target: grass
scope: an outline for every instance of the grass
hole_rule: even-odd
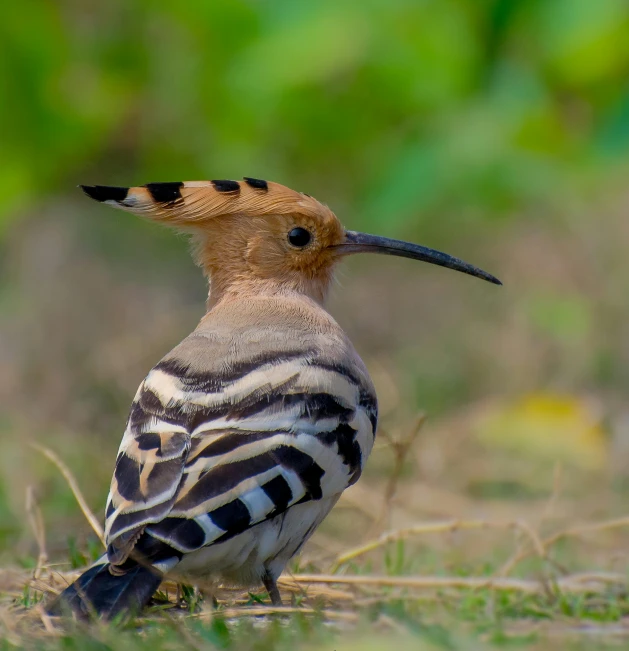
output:
[[[359,639],[383,636],[400,640],[400,644],[418,645],[438,649],[471,648],[502,648],[519,644],[549,649],[559,638],[564,646],[572,643],[576,649],[583,641],[596,639],[598,645],[627,639],[629,632],[629,600],[620,577],[607,581],[580,581],[574,578],[558,582],[515,581],[491,583],[492,568],[487,567],[487,577],[410,577],[357,575],[312,577],[296,575],[283,581],[283,592],[290,595],[292,605],[279,609],[262,604],[266,595],[221,591],[217,605],[188,589],[180,590],[178,602],[174,586],[163,586],[155,604],[142,617],[126,623],[80,625],[72,622],[53,621],[42,615],[40,606],[44,593],[56,591],[67,577],[50,571],[43,580],[29,582],[24,575],[15,575],[15,590],[19,590],[20,579],[27,583],[3,612],[3,648],[82,649],[176,649],[193,648],[276,649],[344,648]]]
[[[78,574],[77,569],[100,553],[101,527],[89,508],[72,473],[53,451],[38,445],[38,449],[61,470],[94,532],[82,545],[69,544],[67,562],[49,564],[43,516],[31,490],[26,510],[39,553],[22,558],[22,568],[0,570],[2,649],[23,648],[52,649],[243,649],[314,649],[389,648],[394,643],[403,649],[488,649],[524,646],[531,649],[572,648],[626,644],[629,639],[629,597],[625,573],[590,566],[588,558],[597,545],[625,539],[629,517],[556,527],[542,535],[541,526],[524,520],[456,519],[424,523],[381,533],[355,547],[347,547],[332,555],[326,550],[325,537],[281,578],[284,608],[269,607],[266,594],[209,586],[201,590],[164,581],[147,612],[130,621],[84,624],[47,617],[41,603],[58,592]],[[395,496],[404,486],[403,468],[418,433],[416,427],[405,443],[386,443],[393,456],[390,475],[382,480],[382,509],[373,515],[375,523],[396,511]],[[462,538],[467,554],[457,553],[455,538]],[[473,562],[479,545],[491,547]],[[557,493],[548,495],[547,510],[558,498]]]

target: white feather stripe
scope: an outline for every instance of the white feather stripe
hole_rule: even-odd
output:
[[[136,404],[139,399],[144,389],[145,381],[143,380],[139,386],[133,399],[133,400],[132,404]]]
[[[205,448],[229,432],[229,430],[223,431],[219,430],[215,432],[209,433],[202,437],[198,437],[193,443],[195,443],[187,457],[187,462],[188,468],[192,466],[194,461],[198,456],[204,454]],[[198,443],[199,439],[202,439],[202,444]]]
[[[118,454],[125,451],[126,447],[135,440],[135,434],[131,430],[128,424],[124,432],[122,440],[118,449]]]
[[[183,457],[189,448],[189,441],[175,441],[175,444],[170,445],[170,453],[168,453],[168,448],[173,432],[161,433],[162,438],[159,454],[157,454],[157,448],[148,449],[144,450],[139,447],[140,443],[139,439],[133,439],[128,441],[124,449],[124,454],[137,463],[146,467]],[[177,433],[177,437],[181,438],[181,434]]]
[[[291,445],[294,440],[294,435],[279,433],[266,439],[247,441],[247,434],[240,435],[243,441],[241,445],[233,450],[224,454],[210,457],[198,457],[191,463],[187,464],[184,473],[189,474],[200,473],[218,466],[255,457],[283,444],[287,445]]]
[[[339,421],[336,417],[317,420],[313,422],[304,419],[300,419],[302,408],[299,404],[292,408],[285,410],[280,413],[271,412],[267,415],[261,414],[243,419],[230,419],[224,417],[206,422],[201,424],[190,433],[193,438],[201,436],[207,432],[225,429],[234,429],[246,431],[272,431],[283,430],[291,432],[303,432],[313,435],[322,432],[332,431],[338,427]]]
[[[239,495],[230,494],[229,498],[225,503],[238,498],[246,505],[251,516],[251,523],[254,524],[263,521],[269,513],[275,509],[275,504],[259,485]],[[282,475],[291,489],[292,497],[288,503],[288,507],[294,504],[304,496],[304,489],[300,479],[294,472],[280,467],[275,475]],[[208,513],[193,517],[205,533],[205,545],[209,545],[224,534],[224,530],[213,523]],[[152,535],[176,548],[179,548],[169,539],[156,535],[151,531]],[[170,515],[174,517],[179,514],[174,508]],[[216,503],[211,509],[219,508],[222,504]],[[265,473],[265,480],[262,484],[269,480],[268,473]],[[190,513],[182,514],[182,516],[191,517]]]
[[[153,566],[161,572],[165,574],[173,568],[179,563],[179,559],[176,557],[168,559],[154,563],[153,562]]]
[[[260,484],[238,495],[233,495],[234,491],[230,492],[224,503],[227,503],[238,498],[246,505],[251,516],[252,525],[265,519],[267,515],[275,509],[275,504],[264,491],[261,486],[274,477],[268,477],[272,473],[267,472]],[[292,494],[287,506],[289,506],[300,500],[304,494],[304,487],[297,474],[284,468],[278,468],[274,474],[283,476],[291,490]],[[225,533],[223,529],[214,524],[207,512],[202,515],[193,518],[202,528],[206,534],[205,545],[210,544]],[[217,502],[211,509],[219,508],[222,504]],[[174,508],[170,515],[174,516],[179,513]],[[235,490],[244,486],[240,484]],[[186,517],[190,517],[190,513],[186,513]]]
[[[194,507],[183,510],[177,507],[185,498],[190,489],[198,482],[196,476],[190,476],[169,514],[175,517],[181,517],[194,518],[210,512],[238,498],[243,494],[260,486],[272,479],[278,474],[277,467],[274,467],[265,472],[246,479],[241,482],[228,491],[199,502]]]
[[[364,409],[360,408],[356,410],[354,419],[348,424],[357,431],[355,440],[357,441],[361,449],[362,463],[363,467],[372,450],[375,439],[371,422],[367,413]]]
[[[188,434],[188,431],[185,427],[167,422],[157,417],[152,417],[145,422],[140,429],[141,434],[149,432],[158,434],[167,433],[181,433]]]
[[[264,389],[268,391],[287,382],[298,375],[301,367],[307,361],[305,358],[277,364],[268,364],[248,373],[243,377],[228,385],[218,392],[191,391],[186,389],[184,384],[175,376],[159,369],[154,369],[150,372],[145,381],[145,388],[152,391],[165,407],[181,402],[191,405],[203,407],[217,407],[227,403],[236,404],[253,393]]]
[[[129,211],[136,214],[141,214],[150,213],[155,211],[155,203],[147,189],[142,187],[130,187],[126,196],[122,202],[109,200],[104,203]]]
[[[316,438],[308,434],[302,434],[295,437],[284,435],[267,440],[259,441],[258,455],[272,450],[278,445],[278,441],[284,440],[289,445],[310,456],[322,469],[321,488],[324,495],[328,495],[340,492],[348,486],[350,474],[348,468],[338,454],[335,446],[331,447],[327,446]],[[278,466],[268,471],[255,475],[244,480],[230,490],[217,496],[201,502],[186,512],[178,510],[176,502],[171,513],[186,515],[190,517],[211,511],[227,503],[264,484],[278,474]],[[288,482],[293,494],[294,501],[301,499],[305,493],[305,489],[298,475],[280,466],[280,472]],[[194,474],[190,473],[186,481],[186,485],[177,499],[181,501],[196,483],[201,472],[212,469],[226,464],[213,464],[204,468],[196,463]]]
[[[124,510],[125,504],[121,504],[106,520],[104,534],[105,542],[107,545],[124,533],[147,525],[159,522],[167,515],[163,512],[157,515],[154,514],[153,517],[147,517],[144,519],[140,519],[122,528],[116,529],[114,539],[110,538],[113,526],[116,522],[118,515],[133,512],[142,511],[143,509],[137,508],[139,509]]]
[[[291,381],[295,380],[286,394],[305,393],[328,393],[338,399],[340,403],[351,408],[357,404],[359,391],[358,387],[342,375],[335,371],[307,365],[310,359],[304,357],[277,364],[266,364],[248,373],[243,377],[227,385],[220,392],[189,391],[177,377],[159,369],[152,369],[144,383],[145,388],[153,392],[166,408],[180,402],[201,407],[216,407],[226,404],[236,404],[255,392],[270,391]]]
[[[293,504],[301,499],[305,494],[305,489],[301,480],[297,473],[292,470],[283,467],[279,467],[279,474],[285,479],[291,490],[292,496],[289,505]]]
[[[268,438],[247,442],[247,434],[241,435],[243,440],[242,445],[224,454],[211,457],[201,457],[195,460],[194,463],[187,465],[184,472],[188,474],[199,473],[223,465],[252,458],[266,453],[282,445],[293,447],[297,447],[297,440],[295,435],[283,433],[279,433]]]
[[[204,577],[215,580],[217,573],[230,583],[246,585],[259,584],[266,567],[270,567],[275,575],[279,575],[288,561],[314,527],[321,522],[338,499],[336,494],[318,501],[296,505],[283,514],[270,519],[256,527],[245,531],[223,542],[203,548],[185,555],[172,574],[173,578],[185,582],[198,581]]]
[[[107,544],[110,542],[109,539],[111,528],[115,522],[116,518],[121,512],[124,507],[124,503],[115,509],[113,513],[108,517],[107,517],[105,522],[104,537]],[[112,495],[111,492],[108,499],[108,504],[112,499]]]
[[[297,436],[293,446],[308,455],[312,457],[313,461],[319,465],[324,472],[321,482],[321,487],[323,495],[331,495],[342,491],[348,486],[349,480],[349,470],[337,452],[336,446],[329,447],[324,444],[318,439],[308,434],[302,434]]]
[[[150,533],[151,537],[162,542],[166,543],[170,547],[176,550],[185,554],[189,552],[189,548],[184,546],[178,545],[176,539],[172,538],[167,535],[163,535],[156,531],[151,530],[151,528],[147,526],[147,531]]]
[[[137,438],[138,434],[152,433],[163,435],[184,434],[189,437],[189,432],[185,427],[167,422],[156,417],[152,417],[145,423],[139,431],[134,431],[128,424],[124,432],[122,440],[118,449],[118,454],[132,450],[137,449]],[[136,458],[132,453],[129,455]],[[170,456],[169,459],[175,458]],[[166,458],[161,460],[167,460]]]
[[[252,524],[262,521],[269,513],[275,509],[275,504],[259,485],[258,487],[244,493],[240,496],[240,500],[247,506],[251,517]]]
[[[207,545],[215,540],[225,533],[226,531],[219,527],[212,521],[207,513],[200,516],[194,517],[195,520],[203,530],[205,534],[205,544]]]
[[[331,465],[333,459],[339,459],[339,463],[343,464],[336,452],[336,448],[330,448],[309,433],[301,433],[297,435],[277,433],[277,435],[245,444],[223,455],[212,457],[200,457],[192,464],[184,469],[184,473],[190,475],[212,470],[212,469],[232,463],[249,459],[265,454],[281,446],[293,447],[309,455],[316,461],[320,458],[325,458],[325,462]],[[242,435],[245,440],[247,435]]]
[[[102,202],[103,203],[118,209],[128,210],[129,209],[125,206],[120,204],[118,201],[109,199]]]
[[[320,368],[315,365],[311,365],[302,369],[297,382],[289,393],[294,393],[305,392],[313,394],[318,393],[326,393],[332,395],[340,404],[353,408],[358,404],[359,396],[359,387],[343,375],[333,370]]]
[[[152,508],[171,499],[177,490],[183,472],[176,475],[167,490],[151,495],[151,499],[134,501],[126,500],[121,497],[118,491],[118,483],[114,476],[111,486],[110,498],[116,507],[116,512],[109,517],[108,520],[115,517],[118,513],[133,513]]]
[[[177,400],[177,395],[182,393],[181,384],[176,376],[167,373],[158,369],[152,369],[143,382],[143,389],[147,389],[153,392],[164,406],[172,400]]]

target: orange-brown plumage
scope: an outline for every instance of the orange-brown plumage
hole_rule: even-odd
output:
[[[246,181],[200,181],[177,184],[153,184],[129,188],[123,200],[103,199],[116,206],[192,234],[195,258],[211,281],[211,305],[230,295],[257,295],[296,291],[322,302],[331,281],[334,264],[338,258],[332,247],[343,243],[345,231],[337,218],[329,208],[308,195],[297,192],[277,183],[257,181],[259,188]],[[303,228],[311,234],[311,241],[302,248],[292,247],[286,236],[294,228]],[[170,186],[160,195],[155,188]],[[93,196],[91,187],[85,187],[86,194]]]

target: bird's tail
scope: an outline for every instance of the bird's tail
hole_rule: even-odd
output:
[[[99,617],[110,620],[121,614],[137,613],[146,605],[159,586],[163,576],[156,570],[137,563],[123,574],[112,574],[109,569],[110,565],[104,557],[85,572],[47,606],[47,612],[52,615],[73,614],[82,619],[93,617]]]

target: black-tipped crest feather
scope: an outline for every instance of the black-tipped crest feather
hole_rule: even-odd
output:
[[[128,187],[106,186],[95,185],[97,186],[80,185],[80,187],[87,196],[99,202],[112,201],[121,202],[125,200],[127,196],[129,188]]]

